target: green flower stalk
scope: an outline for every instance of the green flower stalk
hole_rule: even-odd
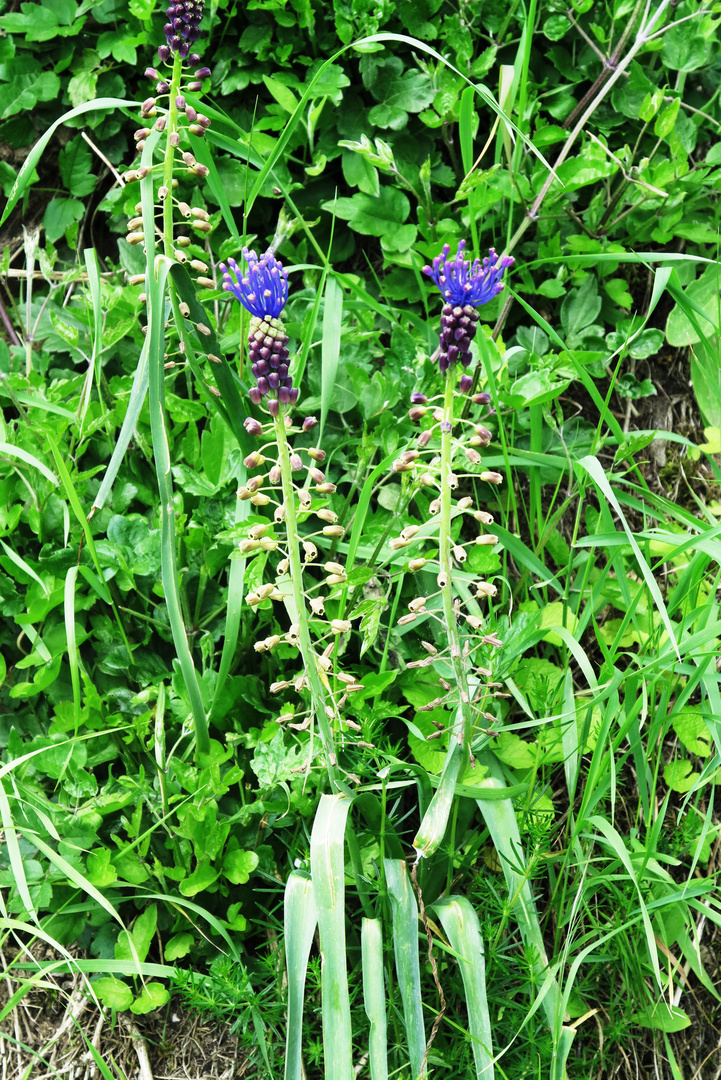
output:
[[[231,259],[221,266],[224,288],[251,313],[248,344],[251,369],[257,384],[248,391],[254,405],[266,408],[269,421],[245,420],[246,431],[257,437],[272,436],[272,442],[245,458],[247,468],[264,468],[269,445],[277,455],[269,471],[252,477],[238,495],[260,507],[275,501],[274,522],[285,530],[282,544],[269,534],[270,525],[257,525],[240,548],[248,553],[265,544],[265,550],[280,551],[282,557],[276,569],[276,580],[245,596],[250,607],[267,597],[284,603],[292,624],[283,636],[277,634],[256,643],[257,652],[272,650],[282,640],[298,649],[304,670],[296,679],[285,678],[271,685],[271,690],[308,692],[311,706],[305,722],[290,724],[295,714],[282,715],[280,720],[301,731],[317,724],[332,792],[339,791],[336,738],[345,723],[341,710],[347,695],[362,688],[352,676],[332,671],[336,639],[351,630],[351,623],[343,619],[325,620],[327,645],[321,653],[314,644],[311,624],[325,619],[325,600],[316,588],[312,597],[304,590],[304,570],[320,557],[313,537],[340,538],[344,531],[334,512],[325,506],[314,509],[310,485],[321,498],[336,490],[319,467],[326,456],[321,449],[310,447],[295,453],[289,442],[288,434],[308,432],[316,426],[315,418],[306,418],[299,427],[293,427],[292,412],[299,396],[289,371],[288,339],[281,318],[288,295],[287,273],[271,249],[259,257],[243,248],[244,269]],[[347,581],[343,565],[330,560],[323,565],[325,585],[332,588]],[[299,516],[313,514],[319,523],[317,533],[300,533]],[[306,472],[306,486],[295,483],[294,473]],[[330,680],[340,685],[334,691]],[[301,452],[309,458],[304,464]]]

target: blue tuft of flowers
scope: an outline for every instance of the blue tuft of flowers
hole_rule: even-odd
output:
[[[247,270],[244,276],[239,270],[236,261],[230,257],[227,264],[219,264],[223,275],[223,288],[234,295],[251,314],[259,318],[278,318],[287,302],[288,294],[287,272],[270,249],[259,258],[254,251],[244,247],[241,254],[247,265]]]
[[[504,256],[499,259],[494,248],[489,249],[489,254],[482,262],[478,259],[472,262],[464,257],[466,241],[461,240],[455,258],[449,261],[450,245],[444,245],[441,255],[434,257],[432,266],[425,266],[422,271],[433,280],[446,301],[455,306],[469,305],[476,307],[486,304],[502,291],[503,287],[502,277],[505,270],[514,264],[514,259],[510,256]]]

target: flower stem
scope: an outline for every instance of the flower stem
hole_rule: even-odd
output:
[[[295,494],[292,476],[290,453],[284,419],[284,409],[279,416],[274,418],[274,430],[279,454],[278,458],[285,511],[285,520],[289,566],[289,574],[298,627],[298,644],[311,696],[312,711],[316,718],[326,757],[327,770],[332,792],[338,792],[336,767],[337,763],[333,733],[326,710],[328,700],[321,678],[316,655],[311,642],[307,611],[302,585],[303,573],[300,552],[300,544],[295,505]]]
[[[171,135],[178,131],[178,111],[176,103],[176,99],[179,93],[182,68],[182,61],[176,53],[174,59],[171,86],[169,96],[169,108],[166,127],[166,147],[164,165],[164,175],[163,184],[167,191],[163,206],[163,232],[164,254],[169,257],[173,257],[173,207],[172,186],[175,150],[171,142]]]

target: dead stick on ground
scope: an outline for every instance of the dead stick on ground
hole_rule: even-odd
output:
[[[122,1016],[120,1018],[129,1035],[134,1049],[138,1058],[139,1066],[139,1075],[138,1080],[154,1080],[149,1061],[146,1043],[143,1037],[135,1024],[126,1017]]]

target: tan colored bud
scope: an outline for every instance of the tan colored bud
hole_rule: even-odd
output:
[[[471,627],[476,631],[481,629],[483,624],[483,620],[473,615],[466,615],[466,620]]]
[[[476,599],[486,598],[495,596],[497,592],[497,587],[491,583],[485,582],[479,582],[475,584]]]
[[[239,546],[239,550],[244,554],[252,553],[260,548],[260,541],[253,539],[244,539]]]
[[[436,481],[432,474],[427,472],[418,477],[418,482],[422,485],[420,486],[429,487],[436,486]]]
[[[273,682],[270,686],[270,692],[274,694],[281,692],[289,688],[291,684],[287,681],[281,681]]]
[[[397,459],[393,462],[392,469],[394,472],[399,473],[414,471],[415,467],[415,462],[405,463],[401,459]]]
[[[286,511],[285,504],[280,504],[274,512],[274,519],[276,523],[282,523],[285,519],[286,515]]]
[[[182,250],[178,249],[174,249],[173,254],[174,258],[180,263],[183,264],[187,262],[187,255]]]
[[[479,510],[473,513],[473,515],[476,521],[486,525],[490,525],[494,523],[494,517],[489,513],[485,511]]]
[[[332,483],[328,482],[323,482],[315,485],[315,489],[318,493],[325,494],[333,494],[336,490],[336,485]]]
[[[145,280],[145,274],[138,274],[128,277],[128,284],[131,286],[136,286],[144,284]]]
[[[464,547],[457,545],[453,547],[453,555],[458,562],[463,563],[467,560],[467,554]]]
[[[485,471],[480,473],[480,479],[492,484],[498,485],[503,482],[503,476],[497,472],[491,471]]]
[[[458,508],[462,510],[469,509],[473,504],[473,499],[468,496],[462,498],[458,500],[456,504]]]
[[[194,259],[190,261],[190,265],[192,268],[200,273],[204,273],[207,272],[208,268],[207,264],[198,259]]]
[[[333,619],[330,624],[331,631],[335,634],[345,634],[350,632],[352,628],[351,622],[349,620]]]
[[[260,492],[257,493],[252,495],[250,501],[256,506],[266,506],[270,501],[270,497]]]
[[[435,515],[439,513],[441,508],[441,504],[439,499],[431,501],[429,508],[431,514]]]
[[[237,497],[242,501],[246,501],[251,498],[252,492],[246,487],[241,487],[237,492]]]
[[[298,492],[298,497],[302,510],[306,511],[310,509],[312,502],[312,498],[309,492],[305,489],[300,489]]]
[[[268,552],[274,552],[278,547],[278,541],[271,537],[266,537],[260,540],[261,550]]]
[[[345,573],[341,575],[334,574],[328,575],[325,580],[325,584],[330,587],[336,585],[340,584],[344,584],[347,580],[347,576]]]
[[[260,474],[249,479],[246,486],[251,492],[255,492],[260,489],[267,478],[267,474]]]
[[[487,534],[476,537],[475,541],[476,545],[483,546],[493,546],[499,542],[497,536],[493,534]]]
[[[281,576],[287,574],[289,567],[289,559],[285,558],[279,563],[277,568],[278,572]]]
[[[175,239],[175,243],[180,247],[189,247],[191,243],[191,238],[187,236],[180,236]]]
[[[191,213],[190,206],[185,202],[178,202],[178,208],[181,214],[185,219],[189,218]]]
[[[260,603],[260,597],[254,592],[252,591],[247,594],[245,598],[246,602],[249,606],[253,607]]]
[[[215,289],[216,284],[213,280],[208,277],[202,276],[198,276],[196,280],[199,285],[204,288],[209,289]]]
[[[322,656],[317,657],[317,664],[323,671],[327,672],[332,669],[332,662],[330,658],[324,655],[320,655]]]
[[[141,243],[144,241],[145,237],[143,232],[134,232],[127,235],[126,242],[131,245],[136,245]]]
[[[430,643],[426,641],[421,642],[423,648],[432,656],[436,656],[438,651],[435,646]]]
[[[318,616],[322,616],[325,614],[324,599],[323,597],[316,597],[310,600],[310,607],[314,614]]]
[[[316,516],[320,519],[331,524],[335,524],[337,521],[337,515],[332,510],[326,509],[321,509],[316,512]]]
[[[410,613],[405,615],[398,619],[398,626],[404,626],[413,623],[418,617],[416,613]]]
[[[179,309],[184,318],[188,319],[190,316],[190,310],[189,305],[184,301],[179,302]]]
[[[474,449],[468,446],[465,450],[466,457],[471,464],[479,464],[481,461],[481,455]]]
[[[317,547],[310,541],[304,541],[303,544],[305,562],[310,562],[315,560],[318,555]]]
[[[457,489],[458,483],[458,479],[457,475],[453,473],[448,473],[446,480],[447,485],[453,490]]]
[[[408,567],[411,572],[416,572],[422,569],[426,564],[427,560],[423,557],[409,561]]]
[[[408,605],[409,610],[412,612],[416,612],[420,611],[425,607],[427,598],[423,597],[418,597],[411,601]]]
[[[208,212],[204,209],[199,207],[193,207],[189,209],[191,215],[196,218],[204,221],[208,221],[210,216]]]
[[[142,229],[143,224],[143,220],[142,216],[138,216],[130,219],[127,224],[127,231],[133,231],[138,229]]]
[[[419,532],[420,526],[416,525],[411,525],[403,529],[400,535],[402,540],[410,540]]]
[[[249,531],[250,538],[257,540],[264,536],[267,532],[269,528],[269,524],[260,524],[258,525],[254,525]]]
[[[331,537],[342,537],[345,531],[343,527],[339,525],[327,525],[322,530],[322,534]]]
[[[346,576],[344,567],[340,564],[336,562],[328,562],[324,564],[324,570],[328,573],[338,575]]]
[[[437,576],[437,581],[438,587],[442,589],[446,587],[448,583],[448,576],[446,570],[441,570]]]
[[[407,547],[411,546],[411,541],[406,541],[400,538],[392,538],[388,543],[390,548],[394,551],[400,550]]]
[[[326,457],[326,453],[323,449],[317,448],[308,448],[306,451],[309,457],[315,461],[319,463],[323,463]]]
[[[356,682],[356,678],[349,674],[342,672],[335,673],[338,680],[346,685],[354,685]]]

